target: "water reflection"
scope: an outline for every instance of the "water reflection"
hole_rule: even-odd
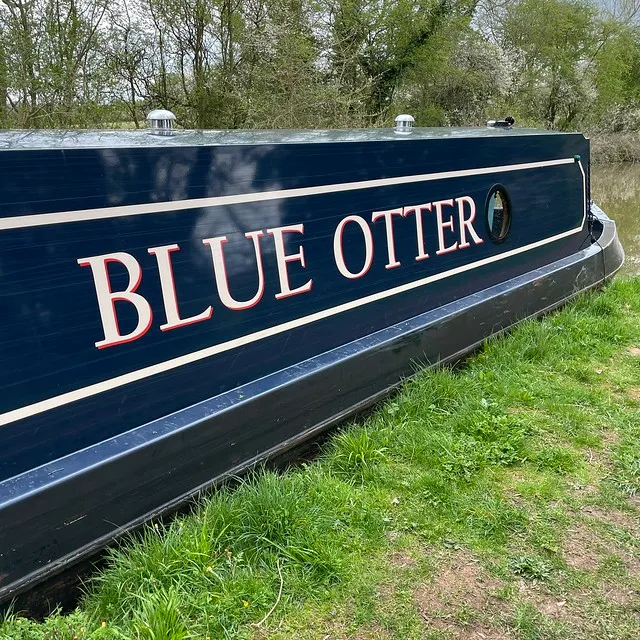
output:
[[[611,165],[596,165],[592,167],[592,198],[617,224],[619,235],[625,251],[625,264],[621,272],[627,274],[640,274],[640,164]]]

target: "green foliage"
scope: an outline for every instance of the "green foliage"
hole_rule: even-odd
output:
[[[339,474],[349,478],[355,478],[362,481],[369,477],[375,466],[386,459],[388,436],[384,431],[378,430],[373,431],[366,427],[355,427],[341,432],[334,437],[328,455],[328,459],[331,466]]]
[[[596,29],[595,13],[590,4],[579,0],[520,0],[508,14],[504,22],[503,45],[510,59],[514,61],[514,70],[518,78],[513,93],[513,99],[523,119],[535,122],[544,122],[548,128],[569,128],[588,106],[588,69],[584,63],[594,55],[599,44]]]
[[[547,562],[540,558],[532,556],[520,556],[509,559],[508,564],[508,568],[516,575],[532,580],[546,580],[551,576],[552,568]]]
[[[141,597],[141,602],[134,614],[133,627],[137,636],[141,640],[184,640],[189,637],[185,623],[180,612],[180,598],[175,590],[162,590]]]
[[[579,457],[574,450],[564,447],[558,447],[550,446],[535,453],[532,457],[532,463],[541,470],[548,470],[560,473],[564,473],[573,471],[577,468]]]
[[[0,0],[0,127],[141,127],[146,111],[156,107],[171,108],[184,128],[320,128],[389,125],[397,112],[410,111],[421,126],[477,125],[511,111],[520,123],[557,128],[587,127],[602,132],[637,131],[640,127],[640,28],[629,16],[613,18],[586,0],[510,0],[505,3],[479,3],[475,0],[380,0],[316,0],[312,2],[285,0],[240,0],[236,2],[208,2],[204,0],[131,0],[125,4],[96,0]]]
[[[56,610],[44,622],[39,623],[13,613],[0,615],[0,639],[5,640],[121,640],[118,636],[105,627],[100,626],[96,629],[89,630],[89,621],[84,613],[77,611],[67,615],[63,615]]]

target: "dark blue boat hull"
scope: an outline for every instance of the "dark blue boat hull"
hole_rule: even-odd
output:
[[[555,306],[612,276],[623,260],[614,224],[601,213],[591,234],[588,210],[588,145],[580,135],[504,137],[402,141],[113,149],[17,150],[0,155],[0,171],[14,175],[0,193],[3,301],[3,406],[0,430],[0,600],[56,571],[228,475],[293,446],[381,397],[413,371],[416,362],[434,364],[457,358],[493,334]],[[484,220],[487,197],[495,185],[503,185],[513,214],[509,236],[502,242],[493,242]],[[423,246],[411,209],[424,203]],[[34,160],[49,176],[32,191]],[[213,246],[217,244],[227,273],[223,283]],[[182,169],[177,185],[169,175]]]

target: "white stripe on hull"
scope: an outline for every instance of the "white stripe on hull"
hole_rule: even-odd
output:
[[[49,410],[139,381],[210,357],[249,344],[379,301],[432,283],[491,264],[554,242],[580,232],[583,228],[586,220],[586,178],[582,163],[577,161],[582,175],[583,198],[584,204],[581,224],[575,228],[512,250],[404,284],[271,327],[190,353],[99,382],[10,411],[0,415],[0,426],[42,413]],[[575,163],[574,158],[523,165],[509,165],[521,169],[562,164]],[[401,178],[389,179],[395,181],[401,180],[417,182],[420,176],[410,176],[408,180]],[[483,172],[505,171],[504,167],[494,167]],[[476,170],[470,172],[448,172],[457,174],[477,175]],[[245,196],[230,196],[230,198],[240,198]],[[68,214],[45,214],[54,216]],[[104,214],[93,218],[109,216]],[[181,203],[171,203],[172,207]],[[308,189],[286,191],[304,191]],[[213,206],[200,204],[196,206]],[[347,185],[336,185],[341,188]],[[429,174],[441,176],[445,174]],[[382,181],[367,181],[378,183]],[[362,186],[354,188],[369,188]],[[368,186],[381,186],[377,184]]]

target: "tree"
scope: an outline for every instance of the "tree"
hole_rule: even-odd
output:
[[[598,36],[595,29],[595,13],[591,6],[579,0],[522,0],[508,12],[504,24],[503,45],[519,79],[512,96],[514,103],[524,118],[544,122],[549,128],[563,128],[571,125],[588,105],[588,88],[585,62],[592,58],[598,46]]]
[[[333,74],[345,91],[355,92],[363,96],[362,108],[372,123],[388,117],[398,90],[411,72],[428,64],[426,54],[435,52],[434,43],[441,42],[442,33],[467,28],[476,5],[476,0],[383,0],[379,3],[366,0],[328,0],[327,11],[332,18],[331,62]]]

